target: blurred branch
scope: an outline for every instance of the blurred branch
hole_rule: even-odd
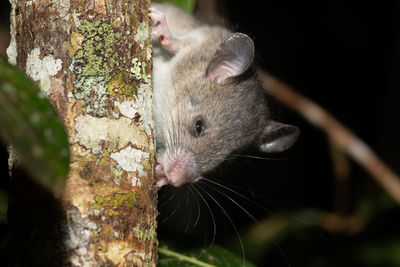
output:
[[[271,95],[299,113],[307,120],[315,126],[323,130],[333,142],[366,170],[393,198],[400,205],[400,179],[375,153],[370,147],[324,109],[310,100],[296,92],[286,84],[261,69],[258,69],[259,78],[264,89]]]
[[[350,208],[349,205],[350,181],[351,177],[351,173],[350,158],[330,139],[329,145],[330,157],[332,162],[333,168],[334,179],[333,192],[333,207],[336,212],[340,214],[347,214]]]

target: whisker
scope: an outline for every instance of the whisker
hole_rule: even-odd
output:
[[[179,203],[175,208],[168,216],[161,221],[161,223],[163,223],[173,216],[180,207],[181,206],[181,202],[179,202]]]
[[[195,199],[197,204],[197,214],[198,214],[195,222],[193,226],[194,229],[197,225],[199,221],[201,213],[200,205],[197,197],[193,191],[192,192],[192,187],[194,187],[194,185],[192,184],[190,184],[189,187],[188,186],[190,192],[191,192]]]
[[[277,158],[273,158],[257,156],[248,155],[238,154],[230,154],[229,156],[245,158],[257,159],[262,160],[286,160],[288,159]]]
[[[205,180],[216,185],[221,187],[239,196],[254,205],[255,205],[262,210],[268,214],[271,215],[274,213],[266,208],[255,201],[236,191],[222,184],[210,179],[203,177],[204,179]],[[230,186],[234,187],[238,187],[236,186],[230,183]]]
[[[184,231],[184,233],[185,235],[190,225],[191,221],[192,214],[192,210],[193,209],[189,208],[189,213],[188,220],[189,220],[186,227]],[[189,191],[186,191],[186,205],[189,206]]]
[[[212,241],[210,247],[212,247],[215,241],[216,235],[216,223],[212,210],[209,205],[208,203],[199,191],[194,185],[193,188],[204,202],[206,205],[209,211],[212,218],[213,226],[213,236]],[[199,188],[201,188],[200,186]]]
[[[243,266],[245,266],[245,252],[244,248],[243,243],[238,230],[232,219],[226,211],[219,203],[214,197],[205,190],[203,188],[203,192],[207,194],[219,207],[221,210],[225,215],[230,222],[234,230],[235,231],[239,241],[241,247],[242,253],[243,262]]]
[[[203,182],[205,181],[199,181],[201,182],[215,191],[219,193],[223,196],[227,198],[231,201],[237,206],[244,212],[253,220],[257,223],[258,223],[258,220],[248,211],[242,206],[233,199],[226,194],[212,186],[206,183]],[[209,181],[211,180],[204,178],[204,180]]]
[[[314,227],[302,219],[298,216],[274,202],[263,197],[258,194],[251,192],[252,195],[257,198],[271,206],[272,206],[283,212],[297,221],[304,225],[314,233],[321,237],[322,238],[327,241],[330,241],[323,234]],[[273,215],[273,212],[257,202],[230,188],[221,184],[216,182],[216,181],[204,178],[206,180],[216,185],[224,188],[248,201],[252,204],[257,206],[259,208],[265,212],[270,215]],[[224,181],[223,180],[224,183],[229,184],[230,187],[234,187],[243,190],[243,188],[237,186],[237,185]],[[222,182],[223,181],[217,180],[218,181]]]
[[[278,249],[279,252],[283,257],[288,267],[291,267],[292,266],[288,258],[282,249],[279,245],[274,239],[273,242],[274,246]]]
[[[167,204],[167,203],[173,199],[176,194],[176,190],[175,192],[174,190],[171,196],[167,201],[163,202],[162,203],[161,205],[160,203],[160,207],[162,207]]]
[[[230,197],[221,191],[216,189],[216,188],[209,185],[203,181],[201,182],[206,185],[230,200],[249,216],[252,219],[257,223],[259,223],[257,219],[253,216],[243,207]],[[256,205],[264,210],[265,210],[265,208],[256,202],[237,192],[219,183],[213,181],[204,177],[203,178],[204,180],[208,182],[212,183],[232,192]],[[279,252],[283,257],[287,265],[287,266],[291,267],[291,264],[288,258],[282,249],[276,241],[274,238],[272,241],[274,245],[278,250]],[[271,214],[270,210],[268,212]]]
[[[159,194],[158,200],[159,204],[160,202],[164,202],[163,199],[165,199],[167,195],[171,195],[167,193],[171,193],[171,190],[166,190],[167,186],[165,186],[163,187],[157,191],[159,192],[163,192]]]

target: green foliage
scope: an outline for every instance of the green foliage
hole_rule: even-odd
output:
[[[366,267],[369,266],[399,266],[400,260],[400,242],[398,237],[392,237],[382,240],[376,241],[360,247],[358,252],[353,257],[355,256],[359,263]]]
[[[154,2],[165,2],[170,3],[190,13],[193,13],[195,7],[196,1],[197,0],[158,0]]]
[[[56,195],[61,192],[69,167],[69,145],[66,131],[56,112],[48,100],[39,90],[32,81],[28,78],[20,71],[6,62],[4,59],[0,58],[0,137],[15,148],[21,163],[32,176],[35,180],[43,185]]]
[[[213,247],[205,249],[204,248],[194,249],[184,251],[180,250],[173,250],[166,248],[166,246],[161,243],[159,249],[159,266],[199,266],[208,267],[219,266],[217,267],[244,266],[251,267],[256,265],[254,265],[248,261],[243,262],[243,259],[235,254],[223,248],[219,247],[215,245]]]

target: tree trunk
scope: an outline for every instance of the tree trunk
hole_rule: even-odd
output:
[[[62,200],[56,199],[42,188],[28,180],[19,179],[18,172],[13,174],[14,188],[10,204],[9,217],[14,257],[11,264],[25,266],[155,266],[157,261],[156,214],[157,195],[153,179],[155,152],[154,146],[152,92],[150,75],[152,71],[150,25],[148,16],[149,0],[43,0],[22,1],[10,0],[12,5],[11,20],[11,42],[7,52],[10,62],[22,69],[40,85],[41,92],[49,98],[64,122],[69,135],[71,157],[70,170]]]

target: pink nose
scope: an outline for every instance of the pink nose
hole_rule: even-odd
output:
[[[168,180],[170,184],[176,187],[178,187],[182,185],[188,181],[189,179],[188,177],[189,175],[185,168],[183,168],[175,166],[171,166],[167,172],[167,174]]]
[[[178,148],[173,151],[169,159],[165,165],[166,175],[170,184],[176,187],[178,187],[190,181],[195,173],[195,165],[193,153],[185,149]]]

